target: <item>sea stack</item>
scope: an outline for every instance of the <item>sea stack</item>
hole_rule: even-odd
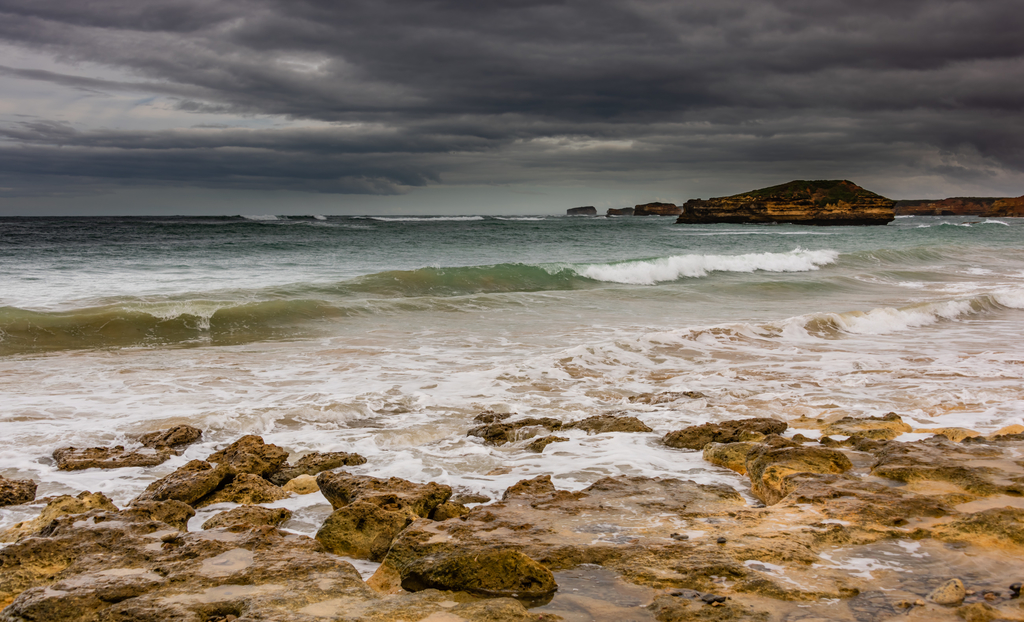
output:
[[[606,215],[609,216],[634,216],[634,208],[626,207],[628,208],[608,208]]]
[[[751,191],[727,197],[688,200],[682,207],[682,212],[676,222],[684,224],[742,223],[784,223],[821,226],[864,225],[884,225],[895,219],[895,201],[871,192],[847,180],[796,180],[785,184]]]
[[[567,209],[567,216],[597,216],[597,209],[593,206],[586,206],[582,207],[571,208]]]
[[[636,205],[633,211],[633,215],[638,216],[647,216],[651,215],[664,216],[674,216],[682,214],[682,209],[676,205],[671,203],[653,202],[646,204]]]

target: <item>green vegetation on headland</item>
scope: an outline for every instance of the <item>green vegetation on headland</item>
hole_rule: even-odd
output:
[[[678,215],[677,224],[744,223],[784,223],[814,225],[885,225],[898,215],[966,215],[988,217],[1024,217],[1024,196],[1016,198],[997,198],[961,197],[938,200],[908,200],[896,201],[867,190],[848,180],[795,180],[787,183],[706,200],[692,199],[681,206],[669,203],[638,204],[635,208],[607,209],[607,216]],[[597,215],[596,208],[590,207],[566,210],[569,215]]]

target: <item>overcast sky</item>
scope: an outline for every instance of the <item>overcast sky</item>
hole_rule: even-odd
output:
[[[846,178],[891,198],[1024,195],[1024,2],[1018,0],[919,1],[915,0],[437,1],[421,0],[0,0],[0,214],[255,213],[560,213],[576,204],[608,207],[726,195],[796,179]]]

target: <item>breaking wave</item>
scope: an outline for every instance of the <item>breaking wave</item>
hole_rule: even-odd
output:
[[[799,272],[810,271],[835,262],[840,253],[832,250],[810,251],[798,249],[788,253],[755,253],[731,256],[723,255],[683,255],[644,261],[635,261],[612,264],[591,265],[577,270],[580,275],[597,280],[640,285],[652,285],[659,282],[674,281],[684,277],[697,278],[706,276],[712,272]]]

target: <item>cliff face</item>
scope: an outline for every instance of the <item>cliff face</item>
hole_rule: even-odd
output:
[[[634,208],[610,208],[606,211],[608,216],[634,216]]]
[[[883,225],[895,219],[894,206],[896,202],[866,190],[847,180],[819,180],[811,181],[797,180],[789,183],[730,196],[705,200],[693,199],[684,204],[677,223],[690,224],[725,223],[785,223],[809,225]]]
[[[898,215],[944,215],[994,217],[1024,217],[1024,196],[1013,198],[983,197],[957,197],[940,200],[906,200],[898,201],[895,210]]]
[[[682,208],[670,203],[653,202],[646,204],[636,205],[633,211],[633,216],[646,216],[650,215],[669,216],[678,215],[682,213]]]
[[[597,216],[597,209],[593,206],[586,206],[582,207],[571,208],[567,209],[567,215],[572,216]]]

